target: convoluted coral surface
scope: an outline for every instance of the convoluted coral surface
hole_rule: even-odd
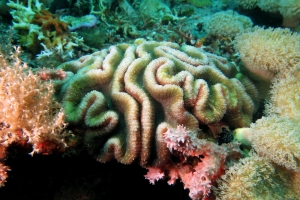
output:
[[[135,44],[119,44],[72,61],[61,64],[58,68],[64,70],[68,74],[65,80],[57,82],[58,95],[61,99],[66,113],[66,120],[71,124],[80,124],[87,130],[85,134],[85,144],[92,155],[96,155],[96,159],[103,162],[116,158],[119,162],[128,164],[139,158],[141,165],[153,164],[162,165],[168,158],[170,153],[163,140],[163,134],[171,127],[175,127],[180,124],[195,132],[199,132],[199,125],[214,127],[221,121],[234,128],[246,126],[250,124],[255,107],[254,100],[257,96],[256,89],[250,81],[243,75],[239,73],[235,65],[222,58],[187,45],[180,46],[174,43],[164,42],[147,42],[143,40],[136,40]]]

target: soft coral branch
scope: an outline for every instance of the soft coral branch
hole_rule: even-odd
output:
[[[224,144],[220,146],[207,140],[197,138],[197,133],[188,130],[180,124],[176,129],[169,129],[164,135],[165,142],[170,151],[179,158],[180,161],[167,166],[157,167],[148,167],[148,173],[144,176],[153,184],[158,180],[163,178],[166,173],[169,178],[168,184],[175,184],[176,179],[180,179],[184,184],[184,188],[190,190],[189,195],[192,199],[198,199],[210,197],[211,188],[215,184],[217,179],[223,175],[225,171],[229,166],[233,160],[233,162],[241,157],[242,153],[239,148],[239,143],[234,143]]]

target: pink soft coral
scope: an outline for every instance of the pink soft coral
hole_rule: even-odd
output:
[[[224,174],[224,170],[228,168],[229,158],[238,159],[243,154],[239,149],[239,144],[237,143],[224,144],[221,146],[207,140],[197,138],[197,134],[188,130],[180,124],[176,129],[169,129],[164,135],[164,139],[168,147],[172,153],[180,158],[180,163],[174,163],[170,165],[161,167],[150,167],[148,172],[145,176],[153,185],[156,180],[162,179],[164,176],[163,172],[167,172],[169,179],[168,184],[175,184],[176,179],[180,179],[184,184],[184,188],[190,190],[189,195],[192,199],[199,199],[208,197],[212,187],[220,176]]]
[[[164,172],[161,171],[161,169],[154,167],[149,167],[148,170],[147,175],[146,173],[145,178],[147,178],[151,184],[155,184],[155,181],[157,181],[163,178],[164,176]]]

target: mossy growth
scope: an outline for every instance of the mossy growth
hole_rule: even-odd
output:
[[[212,1],[210,0],[187,0],[188,3],[200,8],[203,7],[207,6],[211,6],[212,5]]]

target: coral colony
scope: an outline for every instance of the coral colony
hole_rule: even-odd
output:
[[[186,197],[175,197],[175,199],[222,199],[226,200],[299,199],[300,191],[300,84],[300,0],[121,0],[60,1],[48,0],[1,0],[0,5],[1,22],[0,45],[1,54],[0,63],[0,199],[13,199],[7,192],[15,180],[16,159],[29,154],[28,162],[41,155],[43,162],[53,155],[60,159],[84,157],[96,165],[104,166],[115,162],[118,167],[125,165],[144,169],[145,173],[131,171],[147,181],[149,189],[163,183],[165,188],[179,186],[188,193]],[[52,190],[48,195],[58,199],[115,199],[107,196],[109,189],[96,190],[97,185],[106,185],[105,178],[98,174],[96,179],[87,184],[87,179],[77,186],[76,193],[68,183]],[[24,194],[31,200],[30,194]]]

